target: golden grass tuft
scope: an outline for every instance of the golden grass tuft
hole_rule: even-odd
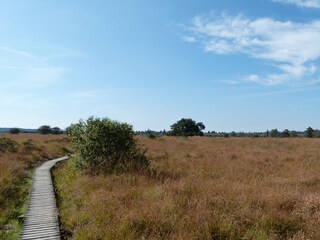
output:
[[[197,137],[187,138],[165,137],[154,139],[139,137],[139,141],[147,148],[154,174],[115,174],[103,176],[88,176],[79,174],[73,166],[73,161],[66,162],[63,167],[55,170],[55,182],[57,187],[62,225],[66,238],[71,239],[320,239],[320,139],[285,139],[215,138]]]

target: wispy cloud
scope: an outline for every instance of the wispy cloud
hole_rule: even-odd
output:
[[[183,41],[191,43],[196,42],[196,38],[192,36],[182,36],[182,39]]]
[[[255,74],[246,77],[246,80],[267,85],[273,85],[310,78],[318,74],[318,69],[315,62],[320,56],[320,20],[314,21],[307,23],[299,23],[288,21],[284,22],[266,18],[251,19],[241,15],[235,16],[230,16],[226,14],[217,15],[212,14],[204,16],[198,16],[194,18],[189,29],[196,41],[201,42],[205,51],[217,54],[228,54],[228,55],[240,53],[245,54],[258,59],[266,60],[278,69],[275,72],[262,76]]]
[[[0,50],[15,54],[15,55],[19,55],[24,57],[33,58],[37,58],[36,56],[28,52],[22,51],[15,49],[4,46],[2,46],[1,45]]]
[[[5,46],[0,46],[0,71],[2,68],[2,75],[6,75],[6,80],[2,80],[11,83],[9,84],[19,87],[26,88],[24,87],[33,88],[44,87],[55,84],[61,80],[68,69],[62,67],[58,67],[53,65],[49,63],[47,57],[41,57],[35,54],[26,51]]]
[[[272,91],[260,92],[248,94],[238,96],[238,97],[243,98],[254,97],[258,97],[271,96],[287,94],[295,94],[301,92],[312,92],[320,90],[320,88],[318,87],[303,87],[301,88],[293,88],[281,90]]]
[[[320,8],[320,0],[271,0],[274,2],[278,2],[288,4],[293,4],[300,7],[315,8]]]
[[[235,85],[240,83],[240,81],[231,79],[223,79],[218,81],[229,85]]]

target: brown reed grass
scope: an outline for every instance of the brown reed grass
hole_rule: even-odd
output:
[[[152,161],[151,168],[160,175],[119,174],[94,176],[81,175],[73,166],[73,161],[69,161],[61,168],[55,169],[55,180],[59,196],[59,204],[64,237],[70,239],[320,239],[320,139],[281,139],[221,138],[194,137],[190,138],[163,137],[154,139],[139,137],[140,144],[144,144]]]

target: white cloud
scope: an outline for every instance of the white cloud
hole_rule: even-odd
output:
[[[316,8],[320,8],[320,0],[273,0],[274,2],[278,2],[288,4],[293,4],[300,7]]]
[[[277,72],[268,74],[264,76],[258,76],[254,74],[246,78],[246,80],[271,85],[279,84],[295,80],[299,80],[317,74],[317,69],[315,62],[320,56],[320,21],[314,21],[307,23],[297,23],[289,21],[283,22],[274,20],[270,18],[249,19],[241,15],[237,16],[229,16],[225,14],[213,17],[213,14],[208,17],[202,16],[195,17],[189,30],[193,35],[196,40],[202,43],[205,51],[217,54],[234,54],[239,53],[246,54],[254,58],[266,60],[272,63],[278,69]]]
[[[196,38],[191,36],[182,36],[182,40],[186,42],[191,43],[196,42]]]

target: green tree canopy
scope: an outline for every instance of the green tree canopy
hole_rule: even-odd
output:
[[[310,127],[307,128],[305,133],[307,138],[313,138],[314,134],[314,130]]]
[[[169,135],[176,136],[203,136],[203,134],[202,130],[206,129],[205,128],[205,125],[201,122],[196,123],[195,121],[190,118],[183,118],[170,126],[171,130],[169,134]]]
[[[281,133],[281,137],[284,138],[289,138],[290,136],[290,131],[287,129],[286,129]]]
[[[279,137],[280,134],[278,130],[276,129],[272,129],[269,134],[271,138],[275,138]]]
[[[54,127],[51,129],[51,133],[57,135],[61,134],[62,132],[60,128],[58,127]]]
[[[42,125],[44,126],[40,126],[37,131],[39,132],[37,133],[44,134],[48,134],[52,133],[52,129],[51,128],[49,125]]]
[[[67,128],[67,133],[71,140],[80,157],[77,160],[77,166],[92,173],[119,171],[138,170],[145,169],[149,166],[149,161],[145,154],[145,152],[138,147],[138,143],[134,137],[135,134],[131,125],[111,120],[107,118],[98,118],[90,117],[87,121],[80,120],[78,124],[73,124]]]
[[[297,131],[292,130],[291,132],[290,130],[290,137],[294,138],[298,137],[298,135]]]
[[[19,134],[20,133],[20,129],[15,127],[13,129],[12,127],[9,131],[10,134]]]

